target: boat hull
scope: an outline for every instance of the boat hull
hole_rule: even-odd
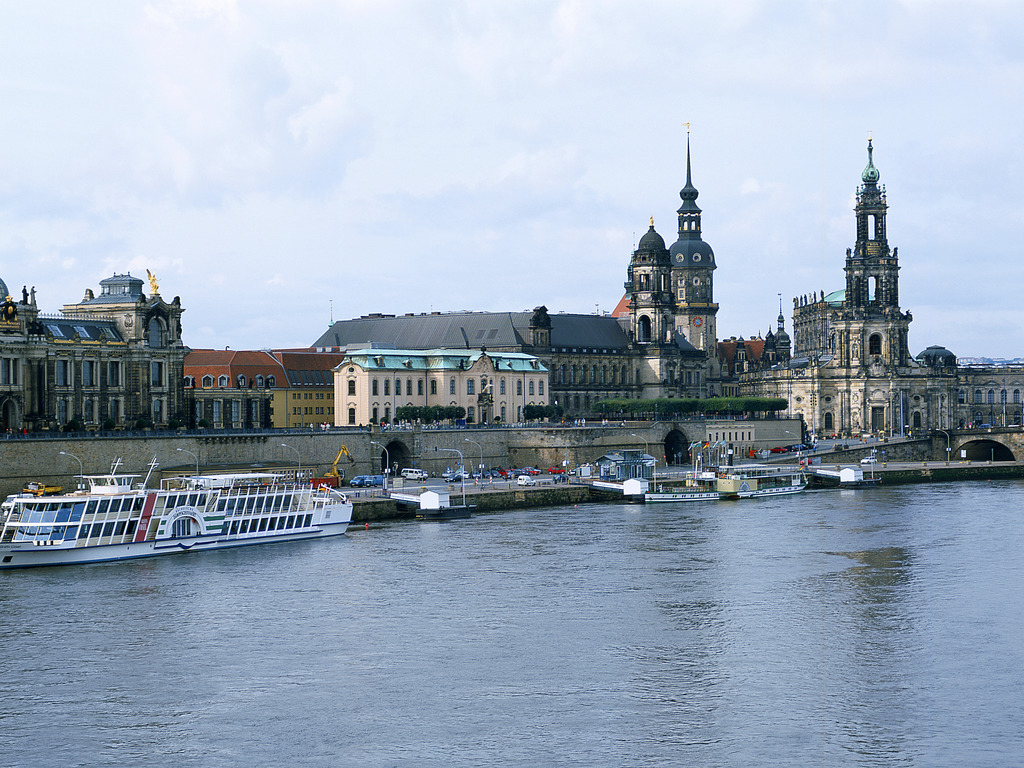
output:
[[[718,491],[671,492],[666,491],[664,492],[650,492],[644,495],[645,503],[687,502],[702,501],[718,501],[721,497]]]
[[[165,555],[209,551],[255,545],[323,538],[345,534],[350,521],[345,520],[337,523],[323,524],[309,529],[253,536],[225,536],[217,534],[82,547],[39,546],[17,542],[0,544],[0,570],[35,567],[111,562]]]

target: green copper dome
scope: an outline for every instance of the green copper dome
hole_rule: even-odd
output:
[[[862,181],[865,183],[875,184],[879,179],[879,173],[877,169],[873,164],[872,153],[873,155],[872,139],[869,138],[869,143],[867,148],[868,154],[868,163],[863,172],[862,173]]]

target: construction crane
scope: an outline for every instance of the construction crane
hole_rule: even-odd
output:
[[[337,488],[341,481],[345,478],[345,469],[338,470],[338,465],[343,456],[347,458],[350,464],[354,464],[355,460],[350,453],[346,445],[342,444],[340,448],[330,470],[324,473],[324,477],[314,479],[313,483],[314,487],[324,485]]]

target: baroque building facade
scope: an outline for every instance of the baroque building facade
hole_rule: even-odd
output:
[[[868,431],[892,435],[923,430],[945,430],[990,424],[1021,424],[1021,394],[1024,390],[1024,370],[958,366],[956,355],[936,344],[914,356],[910,353],[909,332],[912,315],[899,307],[899,254],[887,239],[887,194],[873,159],[873,145],[869,139],[867,165],[863,170],[855,204],[856,240],[845,257],[845,288],[828,294],[813,294],[794,299],[792,358],[786,361],[762,361],[740,376],[741,391],[748,394],[782,397],[788,401],[788,415],[803,418],[810,432],[820,434],[854,434]]]
[[[59,314],[40,313],[34,289],[23,288],[21,301],[15,301],[1,280],[0,335],[0,415],[4,430],[19,431],[60,430],[69,426],[88,430],[130,428],[141,426],[166,427],[183,416],[183,347],[181,339],[181,300],[176,296],[169,304],[160,296],[156,277],[150,276],[150,296],[143,294],[143,280],[125,273],[101,280],[99,296],[89,288],[80,302],[65,305]]]

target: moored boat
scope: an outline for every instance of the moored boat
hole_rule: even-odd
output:
[[[708,501],[718,500],[721,496],[718,486],[718,479],[715,473],[711,471],[695,471],[686,473],[683,485],[673,486],[667,491],[663,485],[659,489],[645,493],[644,499],[645,503]]]
[[[109,561],[341,535],[351,522],[352,504],[345,495],[332,488],[289,482],[272,473],[245,473],[186,476],[164,479],[159,489],[147,488],[147,481],[135,482],[140,475],[116,474],[116,463],[110,474],[85,476],[86,490],[41,497],[27,491],[9,496],[0,506],[0,569]]]
[[[758,498],[799,493],[804,491],[808,483],[807,475],[803,470],[782,466],[778,467],[763,465],[739,465],[732,467],[720,467],[716,484],[723,499]]]

